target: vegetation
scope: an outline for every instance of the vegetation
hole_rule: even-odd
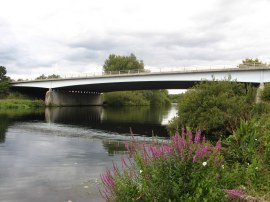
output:
[[[107,93],[104,94],[104,98],[105,104],[112,106],[135,106],[158,105],[169,105],[170,103],[167,90],[146,90],[142,91],[123,91]],[[106,72],[115,71],[121,71],[144,70],[144,64],[142,60],[139,61],[134,54],[130,54],[130,56],[119,56],[111,54],[105,62],[102,69]]]
[[[184,94],[169,94],[169,96],[171,103],[178,103],[179,102],[181,98]]]
[[[0,109],[18,109],[25,108],[25,109],[29,108],[44,107],[44,101],[40,100],[21,99],[16,99],[18,98],[14,99],[4,99],[0,100]]]
[[[4,66],[0,66],[0,99],[1,99],[7,96],[9,91],[9,86],[10,78],[6,76],[6,68]]]
[[[199,129],[193,139],[191,132],[186,133],[183,129],[181,137],[177,131],[167,144],[154,141],[150,143],[137,142],[133,139],[127,144],[128,158],[122,160],[122,170],[115,165],[112,170],[108,170],[101,178],[105,188],[100,192],[107,201],[270,201],[270,138],[269,134],[270,128],[270,115],[269,84],[265,85],[262,102],[255,104],[255,89],[230,81],[203,81],[181,97],[179,101],[179,117],[177,123],[194,129],[202,127],[204,133],[218,136],[222,138],[213,145],[202,138]]]
[[[131,70],[144,70],[144,64],[142,60],[139,61],[134,54],[130,54],[130,56],[120,56],[112,54],[110,54],[108,59],[106,59],[104,64],[103,67],[103,71],[106,72],[112,71]]]
[[[257,58],[253,59],[251,58],[247,58],[244,60],[242,60],[242,64],[239,64],[239,68],[255,67],[266,67],[266,66],[268,67],[269,65],[265,63],[264,63]]]
[[[263,101],[267,101],[270,102],[270,83],[266,83],[265,85],[264,83],[264,89],[262,93],[262,99]]]
[[[183,132],[181,136],[178,133],[173,136],[169,144],[162,144],[154,143],[150,144],[137,142],[133,139],[127,146],[129,156],[133,158],[122,159],[122,166],[124,170],[120,171],[115,164],[113,171],[108,170],[101,178],[105,188],[101,193],[104,198],[108,201],[198,201],[221,201],[226,196],[222,189],[220,176],[222,172],[223,157],[220,153],[221,147],[220,142],[213,146],[205,142],[205,139],[201,142],[200,131],[197,131],[195,138],[193,139],[192,134]]]
[[[226,141],[226,148],[222,147],[220,139],[213,145],[204,138],[198,130],[194,138],[191,132],[186,133],[183,129],[181,135],[177,132],[171,139],[169,143],[159,143],[155,141],[151,143],[142,143],[135,141],[133,137],[127,145],[128,156],[122,159],[122,170],[115,163],[112,170],[108,170],[101,177],[104,187],[101,193],[106,201],[197,201],[265,201],[270,199],[270,168],[269,159],[270,151],[269,146],[270,140],[269,135],[265,136],[266,130],[262,131],[260,125],[256,126],[254,132],[253,123],[242,122],[240,128],[231,136]],[[253,135],[257,132],[262,132],[260,136]]]
[[[162,106],[170,105],[170,102],[167,90],[154,90],[150,91],[144,90],[146,91],[121,91],[117,92],[105,93],[104,98],[104,102],[110,106],[144,106],[148,105],[155,106],[159,106],[164,105]]]
[[[36,80],[40,80],[51,79],[56,79],[61,78],[60,75],[56,75],[54,74],[47,76],[46,76],[43,74],[38,77],[34,79]]]
[[[19,93],[15,92],[10,92],[9,86],[10,84],[10,78],[6,76],[6,74],[7,72],[5,67],[1,66],[0,67],[0,109],[18,109],[29,108],[42,107],[44,106],[44,102],[41,100],[31,100],[25,96]]]
[[[195,130],[199,128],[206,134],[215,136],[216,137],[227,136],[237,129],[241,120],[247,120],[250,118],[255,98],[256,91],[254,88],[246,86],[230,80],[224,81],[203,81],[192,88],[183,95],[179,102],[178,118],[174,120],[169,128],[177,128],[177,126],[186,127]]]

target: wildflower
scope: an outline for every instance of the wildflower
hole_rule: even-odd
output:
[[[207,162],[203,162],[202,165],[205,166],[207,165]]]
[[[256,139],[255,137],[255,141],[258,141],[257,137]]]
[[[224,189],[223,191],[228,194],[228,196],[232,199],[243,199],[244,195],[244,192],[242,190],[234,189],[228,190],[230,189]]]
[[[222,169],[224,169],[224,165],[222,165]]]
[[[140,170],[140,174],[144,171]]]

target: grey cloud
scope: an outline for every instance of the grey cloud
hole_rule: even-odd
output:
[[[120,40],[119,40],[113,36],[114,37],[107,36],[109,37],[105,39],[101,39],[98,37],[88,38],[74,42],[69,45],[72,48],[84,48],[89,50],[96,51],[109,50],[114,49],[120,46]]]

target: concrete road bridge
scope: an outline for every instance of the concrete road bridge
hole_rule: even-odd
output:
[[[84,75],[53,79],[36,80],[32,80],[16,82],[12,82],[11,85],[12,89],[19,91],[23,93],[45,96],[45,101],[47,105],[59,105],[63,106],[72,105],[100,105],[102,102],[100,94],[106,92],[129,90],[139,90],[162,89],[187,89],[193,86],[197,82],[204,80],[223,80],[229,78],[238,82],[245,83],[249,83],[257,86],[266,82],[270,82],[270,67],[251,67],[249,68],[208,68],[206,69],[192,68],[169,71],[160,71],[156,72],[148,71],[139,71],[135,70],[114,72],[109,72],[92,75]]]

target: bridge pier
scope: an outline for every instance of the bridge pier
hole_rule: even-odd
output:
[[[102,97],[99,93],[95,93],[83,91],[53,91],[52,89],[48,89],[50,90],[46,92],[45,101],[45,105],[48,106],[83,106],[98,105],[102,105]]]
[[[264,89],[264,83],[260,83],[260,84],[257,90],[255,102],[258,103],[262,102],[261,101],[262,94]]]

